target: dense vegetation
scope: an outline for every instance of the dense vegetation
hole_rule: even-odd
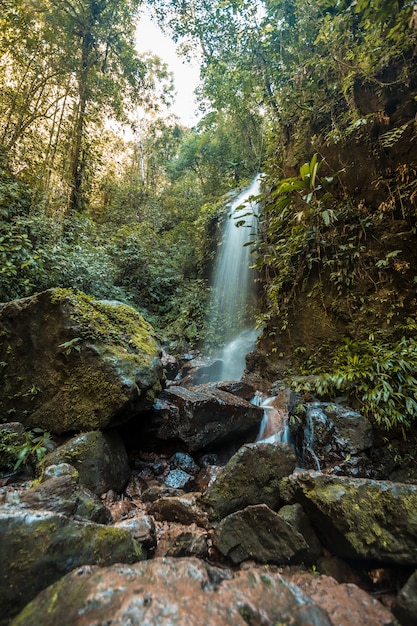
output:
[[[397,0],[301,0],[227,1],[134,0],[6,0],[0,19],[0,74],[4,88],[0,95],[0,300],[7,300],[53,286],[76,287],[94,296],[118,298],[134,305],[153,323],[162,337],[196,346],[203,335],[208,270],[215,246],[216,222],[222,211],[224,194],[244,183],[260,168],[265,172],[264,207],[256,256],[262,288],[264,371],[268,376],[303,374],[298,386],[332,396],[345,393],[383,426],[409,425],[417,415],[415,294],[417,255],[415,250],[417,185],[416,116],[417,73],[416,68],[417,20],[412,4]],[[198,49],[201,61],[201,120],[195,128],[185,128],[167,112],[172,86],[166,68],[157,58],[137,56],[134,45],[135,19],[142,5],[148,6],[164,28],[179,42],[185,56]]]

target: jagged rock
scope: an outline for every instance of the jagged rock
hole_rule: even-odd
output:
[[[130,472],[127,453],[121,438],[116,431],[93,431],[84,433],[72,438],[53,452],[49,454],[42,460],[41,467],[45,469],[49,466],[64,463],[69,463],[77,470],[80,483],[99,496],[111,489],[119,492],[129,479]]]
[[[3,339],[0,348],[0,359],[5,365],[0,370],[0,417],[11,416],[28,427],[40,427],[55,433],[105,428],[125,421],[140,410],[150,407],[161,388],[162,368],[159,358],[159,348],[153,336],[153,330],[134,309],[120,303],[98,301],[68,289],[52,289],[31,297],[9,302],[0,307],[0,333]]]
[[[188,493],[179,496],[169,497],[162,497],[151,504],[148,510],[149,514],[153,515],[156,519],[168,521],[177,522],[184,524],[190,524],[194,523],[198,526],[205,527],[208,523],[208,517],[201,504],[200,498],[200,494],[196,493]]]
[[[355,624],[362,626],[398,626],[391,612],[376,599],[354,584],[339,584],[332,578],[328,576],[320,576],[304,572],[298,572],[291,576],[290,580],[294,583],[320,607],[325,610],[334,626],[351,626]]]
[[[158,536],[157,546],[154,554],[155,558],[167,557],[195,557],[203,559],[208,557],[208,534],[206,530],[194,524],[184,525],[175,523],[157,522],[157,538]]]
[[[164,390],[154,405],[147,432],[162,440],[180,441],[185,445],[188,451],[192,453],[209,447],[222,445],[228,441],[242,438],[251,434],[255,436],[262,418],[262,410],[246,401],[212,386],[202,385],[188,389],[181,387],[177,387]]]
[[[279,575],[256,569],[238,572],[234,575],[229,571],[216,568],[194,558],[162,558],[131,565],[116,565],[108,568],[86,567],[73,571],[41,594],[23,610],[13,622],[12,626],[88,626],[92,624],[103,624],[110,619],[113,626],[153,624],[151,626],[169,626],[178,625],[197,626],[212,624],[218,626],[244,626],[248,624],[278,624],[296,626],[332,626],[326,612],[317,606],[295,586],[283,579]]]
[[[247,506],[262,503],[266,504],[272,509],[276,509],[280,503],[279,484],[280,480],[294,471],[296,465],[294,451],[285,443],[259,443],[244,445],[229,461],[218,476],[215,482],[210,485],[204,497],[204,501],[211,510],[214,518],[221,518]]]
[[[323,545],[329,549],[331,553],[344,558],[369,559],[384,563],[417,564],[417,518],[415,514],[417,507],[417,486],[375,480],[328,476],[317,472],[302,472],[283,479],[280,485],[281,496],[288,502],[297,502],[301,504]]]
[[[231,560],[234,564],[238,564],[245,560],[252,559],[260,563],[273,563],[281,565],[291,563],[302,563],[309,555],[309,547],[303,536],[282,517],[270,509],[264,504],[246,507],[244,510],[233,513],[222,520],[215,531],[213,538],[213,545],[225,556]]]
[[[397,596],[397,602],[393,612],[400,622],[401,626],[415,626],[417,623],[417,571],[415,571],[402,588]]]
[[[14,615],[43,589],[71,570],[86,564],[108,565],[113,563],[122,562],[132,563],[143,558],[140,547],[127,531],[93,523],[76,521],[51,511],[26,509],[11,510],[3,507],[0,511],[0,535],[2,539],[0,543],[0,614],[3,619]]]
[[[313,402],[304,404],[305,410],[297,429],[294,430],[295,439],[299,457],[302,459],[303,467],[315,469],[325,468],[330,465],[343,462],[348,458],[370,448],[373,442],[373,432],[371,422],[359,413],[335,403]],[[346,475],[350,466],[344,466]],[[366,467],[361,469],[366,472]]]

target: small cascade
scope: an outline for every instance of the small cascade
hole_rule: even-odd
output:
[[[211,352],[215,351],[221,367],[216,368],[216,377],[210,382],[218,382],[222,380],[239,380],[244,372],[246,355],[253,350],[259,332],[254,330],[256,301],[255,282],[255,272],[250,266],[250,249],[248,245],[257,233],[258,203],[256,198],[260,193],[260,179],[258,175],[249,187],[242,192],[230,205],[225,224],[224,236],[215,265],[212,286],[212,300],[209,306],[207,334]]]
[[[261,394],[257,393],[251,402],[264,409],[264,413],[258,436],[256,442],[268,443],[283,442],[291,445],[291,435],[288,422],[289,418],[288,411],[276,405],[276,396],[269,397],[265,399]]]

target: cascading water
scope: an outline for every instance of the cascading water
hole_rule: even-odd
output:
[[[249,186],[231,203],[226,220],[224,236],[215,265],[212,287],[212,298],[208,314],[208,333],[211,351],[215,350],[219,359],[219,367],[214,371],[212,383],[222,380],[239,380],[244,372],[246,355],[253,349],[259,333],[254,328],[255,322],[254,315],[256,299],[255,288],[255,272],[250,266],[250,248],[246,245],[256,236],[258,203],[256,199],[260,192],[260,179],[259,174]]]

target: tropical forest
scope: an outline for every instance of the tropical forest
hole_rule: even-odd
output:
[[[222,625],[414,626],[417,616],[417,3],[399,0],[0,0],[0,607],[0,626],[183,626]],[[199,69],[192,122],[177,113],[175,77],[159,45],[144,53],[140,45],[144,16],[174,45],[182,63]]]

